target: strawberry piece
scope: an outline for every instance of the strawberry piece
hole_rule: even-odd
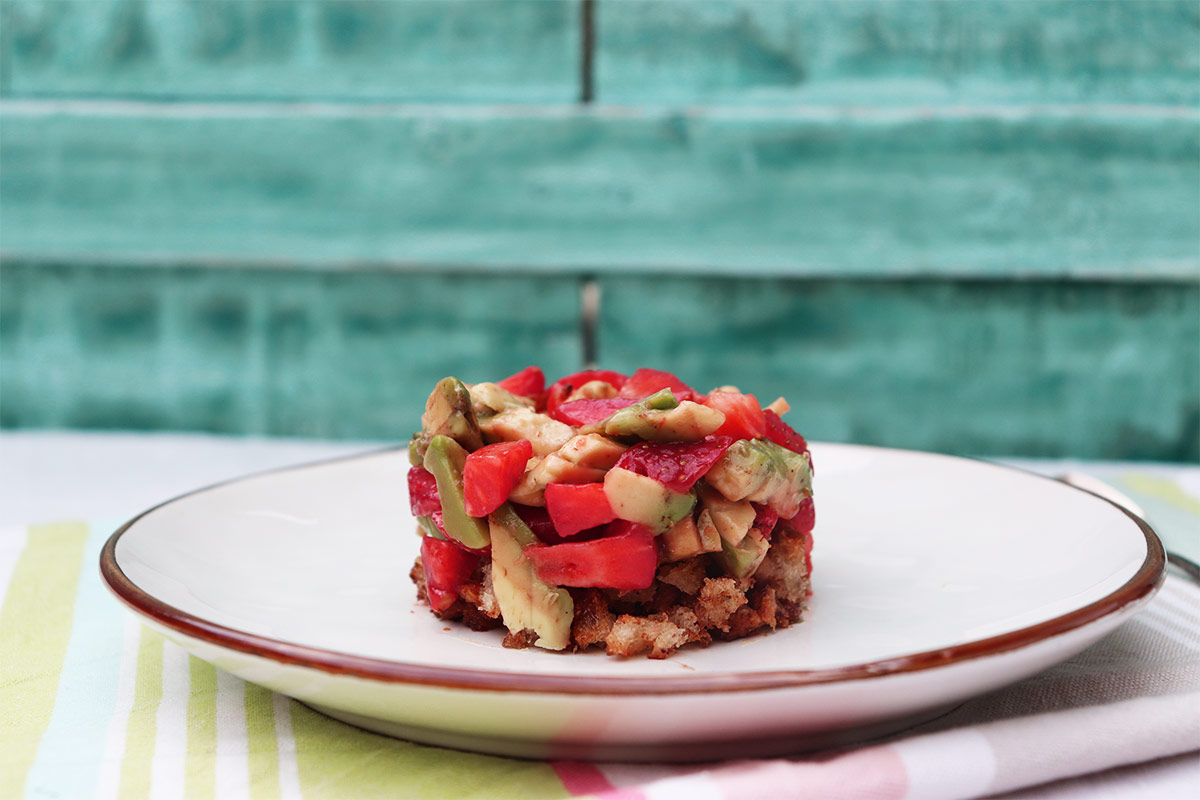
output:
[[[513,394],[528,397],[535,397],[545,392],[545,377],[543,372],[539,367],[531,365],[512,375],[498,382],[497,385]]]
[[[605,493],[603,482],[584,484],[549,484],[545,490],[546,507],[557,533],[563,537],[569,537],[581,532],[612,521],[616,518]]]
[[[463,487],[466,513],[474,517],[483,517],[495,510],[507,500],[509,494],[523,476],[527,462],[532,456],[532,444],[527,440],[510,441],[487,445],[467,455],[463,471]]]
[[[719,435],[730,436],[736,439],[755,439],[764,436],[766,430],[765,415],[754,395],[734,392],[714,391],[707,396],[703,404],[725,413],[725,421],[715,433]]]
[[[421,558],[426,587],[426,595],[430,605],[435,611],[443,611],[450,607],[458,597],[459,592],[481,561],[481,556],[467,551],[450,540],[441,540],[428,536],[422,538],[421,551]]]
[[[672,373],[664,371],[646,368],[638,368],[619,389],[619,396],[640,400],[665,388],[670,388],[677,401],[694,400],[699,396],[697,392]]]
[[[655,537],[648,527],[618,520],[608,526],[608,535],[591,541],[535,546],[524,550],[539,578],[552,585],[580,587],[612,588],[622,590],[634,590],[647,588],[653,583],[657,567],[657,549]]]
[[[769,506],[752,503],[756,513],[753,527],[758,529],[764,536],[769,538],[770,533],[772,532],[779,518],[779,514]]]
[[[410,497],[410,507],[414,517],[428,516],[434,512],[440,512],[441,506],[435,479],[432,473],[420,467],[413,466],[409,471],[407,480]]]
[[[655,479],[674,492],[687,492],[710,468],[734,442],[732,437],[712,435],[696,443],[661,443],[645,442],[634,445],[624,452],[615,466]]]
[[[808,453],[809,449],[803,436],[799,434],[770,409],[766,409],[762,411],[765,422],[765,435],[767,439],[785,448],[798,453]]]
[[[576,389],[591,381],[602,381],[608,383],[619,390],[623,387],[627,379],[623,374],[607,370],[585,370],[561,378],[547,389],[546,406],[546,411],[552,414],[557,407],[565,402],[567,397]]]
[[[602,421],[618,411],[637,402],[630,398],[611,398],[609,399],[581,399],[557,405],[550,413],[553,418],[566,424],[578,427]]]

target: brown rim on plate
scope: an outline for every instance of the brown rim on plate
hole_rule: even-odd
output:
[[[1057,617],[1007,633],[959,645],[867,663],[835,668],[647,678],[550,675],[505,672],[422,665],[362,656],[288,642],[223,626],[168,605],[135,585],[117,564],[116,549],[119,538],[142,518],[178,500],[251,478],[305,469],[391,452],[392,448],[270,470],[200,488],[154,506],[125,523],[106,541],[100,556],[100,574],[111,591],[131,609],[160,626],[198,640],[276,662],[342,675],[390,683],[405,683],[456,689],[600,695],[665,695],[781,689],[865,679],[934,668],[1015,650],[1081,627],[1135,603],[1149,599],[1165,579],[1166,554],[1156,534],[1145,521],[1122,506],[1092,492],[1020,468],[978,460],[940,454],[853,445],[857,447],[968,461],[1053,481],[1065,489],[1084,493],[1117,508],[1137,525],[1145,537],[1148,552],[1141,566],[1125,584],[1099,600]]]

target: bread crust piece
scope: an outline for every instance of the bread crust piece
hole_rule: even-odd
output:
[[[609,655],[626,657],[644,654],[653,659],[664,659],[686,644],[709,645],[713,639],[730,640],[746,637],[765,629],[782,629],[801,621],[803,605],[810,589],[805,557],[806,536],[779,525],[773,533],[770,548],[754,576],[743,582],[723,574],[712,558],[705,555],[660,565],[653,586],[634,592],[592,589],[571,589],[576,611],[571,630],[571,647],[577,651],[602,646]],[[500,627],[499,609],[492,591],[490,565],[485,562],[464,586],[457,601],[446,611],[434,613],[443,620],[458,620],[478,631]],[[538,638],[529,630],[505,635],[503,646],[521,649],[531,646]],[[423,573],[419,557],[410,575],[417,586],[419,600],[427,602]]]

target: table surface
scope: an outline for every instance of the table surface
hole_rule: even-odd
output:
[[[245,439],[183,434],[149,434],[22,431],[0,433],[0,528],[12,528],[28,523],[70,519],[129,518],[148,507],[201,486],[258,471],[364,451],[381,446],[381,442]],[[1093,797],[1112,798],[1183,797],[1200,782],[1200,759],[1194,753],[1036,788],[1013,796],[1055,798]],[[1200,497],[1200,466],[1147,463],[1009,459],[1004,462],[1046,474],[1078,472],[1108,480],[1129,473],[1170,478],[1192,496]]]

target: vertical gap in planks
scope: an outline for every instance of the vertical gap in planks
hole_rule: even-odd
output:
[[[581,353],[584,368],[591,369],[597,367],[597,330],[601,296],[600,285],[594,275],[583,275],[580,281],[580,319]]]
[[[580,23],[580,63],[579,102],[583,104],[589,104],[593,102],[594,96],[594,50],[595,38],[594,17],[595,5],[594,0],[580,0],[581,4]]]
[[[595,367],[597,359],[597,330],[600,301],[600,286],[594,275],[584,274],[580,281],[580,329],[582,362],[585,368]],[[590,105],[594,99],[594,59],[595,29],[594,24],[595,0],[580,0],[580,21],[579,104]]]

